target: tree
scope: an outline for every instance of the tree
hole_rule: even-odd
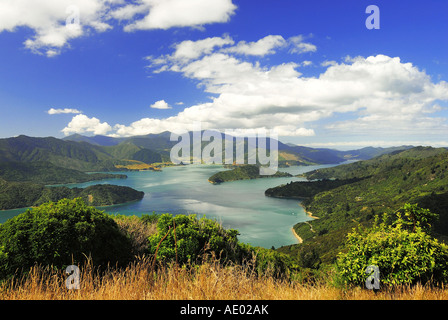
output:
[[[378,216],[372,228],[355,230],[348,234],[344,252],[339,253],[337,264],[337,269],[343,283],[351,285],[364,285],[367,278],[366,270],[368,266],[374,265],[379,267],[382,284],[393,286],[403,284],[415,284],[419,282],[424,283],[430,281],[434,284],[446,284],[448,280],[448,271],[446,267],[448,263],[448,246],[433,238],[424,231],[423,227],[427,218],[435,215],[415,206],[406,205],[401,209],[405,214],[405,219],[399,213],[397,219],[393,224],[386,223],[388,216],[384,215],[380,224]]]
[[[438,214],[432,213],[429,209],[421,208],[416,204],[406,204],[397,211],[398,219],[396,223],[402,223],[409,231],[415,232],[417,227],[420,227],[424,232],[428,233],[430,230],[433,222],[438,219]]]
[[[299,253],[299,266],[302,268],[318,269],[321,263],[321,260],[315,248],[307,246],[305,246]]]
[[[71,264],[80,264],[89,256],[95,265],[102,265],[128,262],[131,242],[120,230],[115,221],[107,214],[85,204],[79,197],[73,200],[63,199],[57,202],[49,202],[10,219],[0,226],[0,277],[12,275],[17,270],[26,270],[35,264],[51,265],[57,268],[63,268]]]
[[[228,230],[224,229],[219,223],[205,218],[197,219],[195,215],[177,215],[173,217],[171,214],[164,214],[159,216],[157,226],[158,232],[148,238],[150,245],[149,250],[151,254],[157,253],[157,259],[167,261],[176,261],[181,265],[190,262],[197,262],[204,254],[213,252],[223,260],[230,260],[235,261],[237,255],[239,251],[237,236],[238,232],[232,229]]]

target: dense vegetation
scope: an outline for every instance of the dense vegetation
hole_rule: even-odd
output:
[[[217,184],[228,181],[244,180],[251,179],[277,177],[291,177],[292,175],[288,173],[279,171],[272,175],[260,175],[260,170],[259,166],[255,165],[239,165],[234,168],[235,169],[224,171],[219,172],[211,176],[208,180],[213,184]]]
[[[47,185],[56,184],[79,183],[107,179],[126,179],[128,176],[121,174],[97,173],[87,174],[87,173],[72,169],[68,169],[57,166],[49,162],[2,162],[0,165],[0,177],[7,181],[26,182],[33,182]]]
[[[114,138],[103,136],[86,137],[79,135],[74,135],[61,140],[53,137],[41,138],[30,137],[22,135],[12,138],[0,139],[0,162],[49,162],[60,167],[88,172],[98,172],[117,171],[116,163],[123,160],[136,160],[148,164],[170,161],[170,150],[178,141],[171,141],[171,135],[168,131],[163,133],[125,138]],[[278,141],[279,160],[279,166],[334,163],[340,163],[349,159],[368,159],[374,156],[395,150],[398,148],[366,148],[358,150],[342,151],[327,149],[316,149],[285,144]],[[247,148],[248,142],[246,137],[244,141],[244,154],[247,159]],[[202,149],[209,142],[201,142]],[[233,137],[235,152],[236,141]],[[225,147],[223,138],[223,152]]]
[[[338,255],[337,263],[319,272],[315,271],[322,263],[314,250],[304,250],[297,256],[286,255],[275,250],[254,247],[239,242],[237,230],[225,230],[218,222],[203,218],[199,219],[194,215],[151,214],[140,216],[112,216],[87,205],[80,199],[63,199],[56,203],[50,202],[16,216],[0,226],[0,288],[5,289],[1,284],[5,279],[22,279],[21,275],[26,274],[36,265],[42,266],[38,270],[63,270],[69,263],[84,267],[88,263],[86,271],[91,273],[99,267],[105,272],[106,266],[124,268],[103,273],[104,279],[97,279],[91,290],[111,277],[115,279],[123,272],[134,271],[122,280],[143,279],[138,270],[146,270],[143,278],[152,280],[144,286],[152,286],[170,269],[176,283],[193,275],[198,275],[192,283],[188,282],[189,287],[196,283],[202,293],[231,275],[234,282],[251,281],[253,285],[263,279],[263,287],[255,290],[266,290],[274,285],[279,288],[306,286],[308,296],[310,290],[322,290],[322,282],[330,290],[354,285],[364,287],[367,275],[366,267],[370,265],[379,266],[381,274],[381,288],[406,284],[416,285],[428,282],[435,285],[445,285],[448,281],[448,246],[440,243],[429,234],[436,215],[415,205],[406,204],[392,216],[384,215],[381,221],[377,218],[371,228],[361,227],[348,234],[346,244]],[[56,275],[49,277],[44,272],[37,282],[49,284]],[[205,281],[199,270],[212,270],[208,274],[214,281]],[[93,280],[84,274],[82,283],[83,288]],[[32,279],[37,275],[34,270],[29,275]],[[178,283],[177,288],[188,289]],[[221,279],[222,271],[227,275]]]
[[[348,234],[344,252],[339,254],[337,264],[338,271],[342,281],[346,284],[362,286],[366,282],[368,275],[366,271],[369,266],[374,266],[378,267],[382,284],[388,286],[394,286],[406,284],[414,285],[418,283],[425,284],[429,282],[434,285],[445,285],[448,281],[448,246],[439,242],[427,233],[430,229],[430,221],[436,217],[429,210],[420,208],[415,205],[406,204],[393,218],[391,224],[389,215],[384,213],[381,224],[377,215],[374,225],[369,229],[361,228]]]
[[[232,263],[241,264],[252,260],[255,255],[254,268],[260,275],[268,271],[272,275],[283,277],[290,271],[294,270],[296,266],[292,258],[270,249],[255,247],[239,242],[237,237],[239,233],[235,229],[226,230],[216,221],[204,218],[199,219],[194,215],[179,215],[163,214],[158,217],[157,228],[157,233],[149,237],[149,254],[157,254],[157,259],[167,262],[174,262],[175,261],[181,265],[202,263],[203,259],[211,256],[217,259],[223,264]]]
[[[57,139],[52,137],[44,138],[35,138],[22,135],[14,138],[0,139],[0,162],[20,162],[24,163],[45,162],[49,162],[56,166],[64,168],[87,172],[96,172],[119,171],[114,165],[121,160],[137,160],[146,161],[150,164],[153,162],[169,161],[169,150],[149,150],[143,147],[124,141],[120,144],[103,146],[82,141],[73,141]]]
[[[311,197],[321,192],[326,191],[348,184],[359,181],[361,179],[355,178],[352,179],[342,180],[337,179],[333,180],[325,179],[311,182],[307,181],[296,181],[292,182],[276,187],[270,188],[265,191],[266,196],[282,198],[292,198],[303,199]]]
[[[301,199],[306,209],[321,218],[296,225],[293,229],[305,240],[302,244],[282,247],[276,250],[257,248],[238,242],[236,230],[226,230],[214,221],[181,215],[144,215],[140,218],[111,216],[87,205],[99,206],[140,199],[144,194],[129,188],[104,185],[94,186],[83,189],[62,187],[45,187],[43,183],[56,183],[84,177],[87,171],[112,171],[133,161],[165,161],[169,150],[169,134],[135,137],[118,141],[111,139],[87,139],[90,143],[58,140],[54,138],[32,138],[23,136],[0,140],[0,208],[38,206],[0,225],[0,278],[9,277],[38,263],[59,269],[68,264],[81,263],[89,256],[95,265],[125,265],[143,255],[162,265],[177,263],[186,267],[206,263],[208,257],[216,257],[221,265],[247,265],[251,261],[257,274],[264,275],[268,272],[292,281],[298,279],[314,283],[319,275],[337,275],[344,285],[362,285],[366,278],[365,267],[369,265],[379,265],[385,285],[431,281],[446,284],[448,277],[446,269],[448,252],[442,241],[448,239],[448,149],[402,147],[397,150],[371,148],[348,152],[338,152],[327,149],[313,149],[281,144],[281,161],[295,163],[330,163],[385,154],[374,159],[331,168],[316,170],[305,175],[311,181],[290,183],[267,191],[265,195]],[[221,172],[209,179],[214,184],[226,181],[272,177],[259,175],[259,166],[245,165]],[[95,141],[106,141],[107,145],[91,144]],[[377,217],[387,212],[381,224]],[[291,176],[285,172],[276,176]]]
[[[64,198],[74,199],[79,197],[83,199],[87,204],[95,206],[102,206],[118,204],[143,199],[144,193],[133,189],[129,187],[110,185],[95,185],[84,188],[70,188],[62,186],[58,187],[46,187],[42,184],[18,182],[8,182],[0,178],[0,210],[38,206],[39,205],[49,201],[57,201]]]
[[[158,263],[168,264],[176,262],[180,265],[199,265],[207,256],[217,257],[222,264],[235,263],[241,264],[245,261],[252,261],[256,255],[255,270],[261,274],[267,272],[273,275],[282,277],[295,268],[294,263],[290,257],[270,249],[258,248],[240,243],[237,238],[238,232],[234,230],[225,230],[219,223],[205,218],[197,219],[195,215],[178,215],[174,217],[170,214],[156,215],[144,215],[140,218],[119,216],[114,217],[85,204],[83,200],[79,198],[74,200],[64,199],[57,202],[48,202],[34,209],[30,209],[0,225],[0,277],[5,278],[23,269],[25,271],[34,264],[51,265],[57,269],[73,263],[82,263],[88,256],[96,266],[119,263],[123,265],[140,255],[147,255],[156,257]],[[156,224],[156,228],[141,227]],[[137,218],[138,224],[132,223]],[[142,234],[145,239],[141,239]]]
[[[10,219],[0,226],[0,276],[4,278],[12,275],[16,272],[26,271],[35,264],[50,265],[55,267],[62,268],[68,265],[81,263],[90,257],[95,264],[102,265],[119,263],[123,264],[129,261],[130,245],[129,239],[122,233],[113,219],[105,213],[87,205],[80,199],[71,200],[63,199],[56,203],[47,203]]]
[[[294,226],[295,231],[304,240],[303,244],[284,247],[280,251],[298,255],[301,250],[314,251],[324,263],[333,263],[346,240],[346,236],[355,226],[362,225],[367,227],[372,225],[374,217],[378,214],[394,212],[406,203],[417,204],[423,208],[427,208],[440,216],[433,226],[432,231],[437,238],[443,240],[448,238],[448,150],[442,148],[438,149],[418,147],[404,151],[396,152],[369,160],[313,171],[306,174],[309,179],[339,179],[345,182],[355,178],[353,182],[318,192],[302,202],[307,211],[320,218],[304,223],[300,223]],[[291,194],[291,190],[296,184],[282,187],[286,194]],[[310,182],[320,186],[322,182]],[[280,187],[277,194],[283,195]]]

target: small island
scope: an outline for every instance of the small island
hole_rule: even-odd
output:
[[[236,165],[232,170],[224,171],[219,172],[209,177],[208,181],[213,184],[219,184],[228,181],[245,180],[263,178],[288,177],[294,176],[285,172],[278,171],[272,175],[260,175],[260,170],[259,166],[255,165]]]
[[[0,178],[0,210],[4,210],[20,208],[24,208],[38,206],[46,202],[52,201],[55,202],[61,199],[66,198],[72,199],[77,198],[82,198],[86,204],[93,206],[105,206],[119,204],[140,200],[144,197],[144,192],[138,191],[129,187],[105,184],[95,185],[84,188],[69,188],[64,186],[52,187],[48,187],[41,184],[26,182],[9,182]]]

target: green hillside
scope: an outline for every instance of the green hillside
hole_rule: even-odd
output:
[[[148,164],[170,161],[170,150],[180,141],[171,141],[171,132],[164,132],[157,134],[152,134],[122,138],[115,138],[97,135],[92,137],[88,137],[77,134],[65,138],[60,141],[75,143],[92,152],[96,157],[88,160],[80,159],[85,162],[65,159],[65,167],[86,171],[112,171],[116,169],[114,165],[120,160],[136,160]],[[285,167],[299,165],[328,164],[341,163],[348,160],[365,160],[383,154],[410,148],[409,146],[405,146],[389,148],[375,148],[371,147],[354,150],[344,151],[321,148],[313,148],[287,144],[277,141],[279,155],[278,160],[279,167]],[[232,141],[233,145],[233,158],[236,159],[236,146],[244,148],[243,155],[247,164],[249,139],[245,138],[241,140],[234,137],[229,137],[221,134],[223,158],[225,153],[225,143]],[[211,142],[193,139],[193,133],[189,132],[192,153],[194,146],[203,149]],[[271,142],[269,138],[265,146],[269,150]],[[0,146],[0,160],[2,151]],[[252,148],[258,148],[255,144]]]
[[[222,183],[228,181],[243,180],[263,178],[288,177],[292,177],[292,175],[288,173],[279,171],[272,175],[260,175],[259,171],[260,171],[259,167],[255,165],[243,165],[237,166],[232,170],[224,171],[219,172],[213,175],[208,179],[210,183],[217,184]]]
[[[28,137],[23,135],[15,138],[0,139],[0,162],[40,162],[44,161],[49,162],[60,167],[84,171],[109,171],[114,170],[113,164],[105,161],[112,158],[100,148],[102,147],[95,146],[82,142],[65,141],[51,137],[41,138]]]
[[[115,145],[102,146],[84,141],[77,136],[77,141],[63,140],[51,137],[43,138],[35,138],[22,135],[14,138],[0,139],[0,162],[23,162],[27,163],[42,162],[48,162],[59,167],[81,171],[88,172],[118,171],[115,165],[121,160],[138,160],[149,164],[168,160],[159,153],[145,148],[126,141]]]
[[[88,204],[94,206],[101,206],[125,203],[130,201],[141,200],[145,194],[128,187],[109,185],[96,185],[85,188],[51,187],[46,187],[40,184],[25,182],[8,182],[0,178],[0,210],[37,206],[48,201],[57,201],[64,198],[74,199],[80,197]]]
[[[53,184],[79,183],[91,181],[95,181],[105,179],[124,179],[128,176],[121,174],[95,173],[91,174],[72,169],[68,169],[57,166],[49,162],[43,162],[0,162],[0,177],[8,181],[41,183],[46,185]]]
[[[306,249],[316,251],[324,262],[332,262],[345,239],[346,234],[359,224],[370,225],[377,214],[387,212],[392,213],[406,203],[415,203],[438,214],[439,218],[433,227],[434,235],[442,240],[448,238],[448,150],[431,148],[418,147],[411,149],[381,156],[373,159],[310,172],[304,175],[309,179],[340,179],[332,181],[297,182],[275,188],[275,196],[296,197],[304,196],[308,198],[302,202],[307,211],[320,218],[304,223],[300,223],[294,226],[295,231],[304,241],[302,245],[285,247],[282,251],[295,252]],[[314,186],[311,190],[309,184]]]

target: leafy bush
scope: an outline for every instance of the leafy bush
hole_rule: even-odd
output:
[[[421,228],[427,226],[427,218],[433,215],[414,206],[405,205],[402,209],[406,215],[404,219],[399,211],[396,220],[391,224],[385,223],[389,218],[385,215],[381,224],[377,218],[372,228],[361,230],[355,230],[347,236],[346,252],[338,255],[337,268],[341,279],[345,284],[364,285],[367,278],[366,268],[371,265],[375,265],[379,267],[381,284],[390,285],[425,283],[430,281],[434,284],[443,284],[448,282],[448,246],[431,237]],[[423,221],[414,219],[419,216],[416,212],[422,213]]]
[[[283,253],[270,249],[259,247],[254,247],[250,245],[239,243],[242,251],[242,260],[238,262],[243,264],[247,261],[251,264],[254,271],[260,276],[272,276],[278,278],[287,278],[297,271],[298,267],[293,258]]]
[[[234,260],[237,254],[238,241],[237,238],[238,232],[235,230],[226,230],[218,223],[212,220],[204,218],[197,219],[195,215],[177,215],[173,217],[171,214],[164,214],[158,217],[157,232],[158,233],[149,237],[150,249],[150,254],[155,254],[157,249],[157,259],[166,260],[175,260],[177,256],[178,263],[183,264],[189,262],[196,262],[204,254],[213,252],[223,260],[229,259]]]
[[[36,264],[51,265],[55,267],[62,267],[72,264],[78,264],[90,256],[94,265],[104,265],[110,262],[112,264],[125,262],[129,259],[130,245],[129,239],[121,232],[113,219],[105,213],[87,205],[78,197],[74,200],[62,199],[56,203],[52,202],[46,203],[36,208],[27,211],[7,221],[0,226],[0,274],[2,278],[12,274],[17,270],[26,269]]]
[[[271,249],[256,247],[239,242],[237,238],[238,231],[233,229],[227,230],[222,227],[218,222],[205,218],[197,219],[196,215],[177,215],[173,217],[171,214],[163,214],[158,217],[157,234],[149,236],[149,250],[151,254],[157,253],[157,261],[163,261],[165,262],[176,261],[181,265],[192,263],[201,263],[206,256],[212,255],[219,259],[221,263],[232,262],[238,264],[246,265],[252,271],[259,275],[270,275],[278,277],[282,277],[290,275],[291,271],[297,267],[294,263],[292,258],[287,255]]]

